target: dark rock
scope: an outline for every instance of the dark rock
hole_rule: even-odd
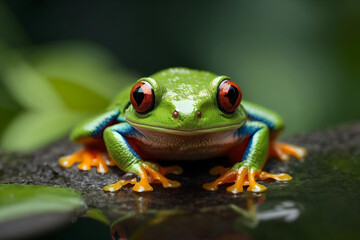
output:
[[[0,183],[34,184],[62,186],[70,187],[79,191],[89,208],[100,209],[113,225],[111,231],[114,237],[137,236],[143,239],[210,239],[261,238],[274,239],[279,237],[296,239],[309,238],[322,238],[339,239],[345,237],[352,239],[360,238],[360,231],[358,227],[360,223],[360,123],[321,132],[317,132],[284,139],[284,141],[308,148],[308,156],[303,160],[292,159],[286,163],[273,158],[268,161],[264,170],[275,173],[286,172],[293,176],[293,180],[289,182],[262,182],[268,189],[265,193],[259,194],[246,192],[236,195],[225,192],[225,185],[215,192],[209,192],[202,189],[201,185],[216,178],[209,175],[208,170],[215,165],[230,164],[224,159],[219,159],[197,162],[163,162],[162,165],[180,164],[184,169],[184,174],[179,176],[169,175],[170,179],[181,181],[182,187],[175,189],[164,189],[159,186],[154,186],[154,192],[136,193],[128,186],[116,193],[107,193],[102,190],[103,186],[116,182],[123,173],[115,167],[111,168],[109,173],[104,175],[97,174],[95,168],[88,172],[78,170],[76,166],[66,169],[59,166],[58,158],[80,149],[80,147],[68,141],[62,141],[41,150],[32,155],[2,153],[0,157]]]

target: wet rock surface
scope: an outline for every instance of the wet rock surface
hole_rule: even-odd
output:
[[[66,169],[59,166],[58,158],[82,148],[66,140],[58,142],[33,154],[0,153],[0,183],[13,184],[32,184],[70,187],[79,191],[88,208],[100,210],[111,225],[111,232],[114,238],[129,237],[136,239],[217,239],[258,238],[277,239],[281,237],[290,237],[294,239],[309,238],[324,238],[333,239],[345,237],[349,239],[360,239],[360,207],[360,123],[339,127],[328,131],[311,133],[284,139],[283,141],[308,148],[308,156],[302,160],[292,159],[286,163],[274,158],[270,158],[263,170],[274,173],[288,172],[294,179],[289,182],[259,182],[268,188],[267,192],[259,194],[247,192],[236,195],[225,192],[226,186],[221,186],[217,192],[209,192],[201,188],[203,183],[209,182],[217,178],[208,174],[210,168],[217,165],[229,165],[226,159],[216,159],[207,161],[181,162],[161,162],[162,165],[181,165],[185,171],[181,176],[167,175],[170,179],[180,181],[182,186],[176,189],[164,189],[158,185],[154,185],[154,192],[134,193],[130,185],[115,193],[104,192],[102,188],[106,185],[116,182],[123,173],[116,167],[111,167],[109,173],[103,175],[96,173],[95,167],[90,171],[81,171],[76,166]]]

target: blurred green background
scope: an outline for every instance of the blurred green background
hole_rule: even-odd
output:
[[[274,109],[284,117],[286,125],[285,135],[324,129],[335,125],[358,120],[360,116],[360,93],[360,1],[293,1],[289,0],[275,1],[133,1],[87,1],[55,0],[51,1],[9,0],[0,2],[0,149],[31,151],[64,137],[78,121],[102,110],[124,85],[142,76],[147,76],[166,67],[181,66],[211,71],[215,73],[231,76],[242,88],[244,98]]]

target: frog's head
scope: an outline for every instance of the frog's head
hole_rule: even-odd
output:
[[[143,128],[178,134],[192,134],[225,130],[238,128],[244,123],[247,117],[246,112],[240,104],[241,98],[241,92],[239,87],[226,76],[218,76],[209,72],[193,70],[185,68],[171,68],[159,72],[149,77],[139,79],[133,87],[130,93],[131,106],[127,110],[125,114],[127,122],[137,128]]]

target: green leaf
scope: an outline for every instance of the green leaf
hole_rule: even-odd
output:
[[[0,184],[0,222],[37,214],[49,212],[66,212],[84,208],[84,203],[79,194],[74,190],[70,188],[60,187],[55,187],[35,185]]]
[[[0,129],[0,136],[6,128],[7,126],[21,109],[21,108],[13,98],[6,90],[6,89],[0,79]]]
[[[50,80],[57,79],[65,80],[88,89],[107,99],[111,100],[122,88],[127,86],[129,82],[135,79],[133,75],[121,67],[119,63],[104,49],[96,45],[85,42],[70,42],[64,42],[44,45],[31,51],[30,54],[25,54],[25,56],[38,72],[43,76]]]
[[[51,44],[21,52],[7,49],[5,45],[0,43],[0,76],[6,89],[17,103],[24,109],[18,116],[13,119],[13,115],[3,121],[7,126],[3,130],[0,146],[7,150],[16,150],[29,151],[43,146],[64,136],[80,120],[90,115],[103,110],[123,87],[128,87],[128,79],[134,79],[131,74],[120,68],[114,59],[105,50],[94,45],[82,42],[70,42]]]
[[[80,111],[86,111],[90,112],[96,110],[100,111],[104,109],[109,105],[110,101],[109,96],[105,97],[87,87],[71,81],[60,79],[51,78],[49,80],[51,84],[55,87],[58,93],[66,105],[68,109]]]
[[[31,110],[38,110],[61,109],[66,107],[59,97],[53,86],[40,74],[17,54],[13,51],[6,51],[2,66],[2,78],[7,88],[18,102],[25,108]]]
[[[16,150],[29,151],[38,148],[64,136],[76,123],[87,116],[89,114],[63,111],[54,112],[50,111],[46,112],[24,112],[19,115],[8,125],[3,134],[0,146],[6,150]]]

